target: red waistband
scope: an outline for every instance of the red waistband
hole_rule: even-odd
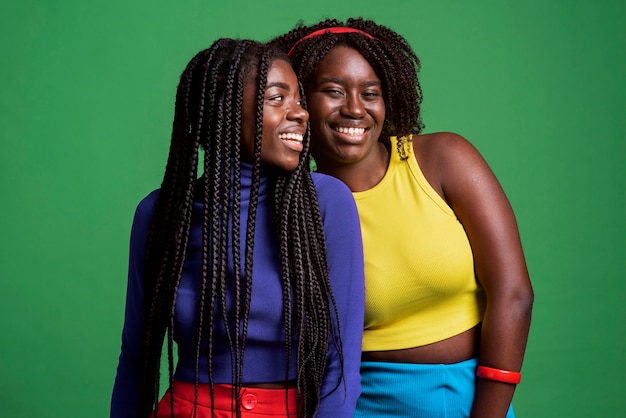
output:
[[[270,389],[245,387],[240,389],[239,394],[241,411],[257,414],[280,415],[286,414],[288,401],[289,415],[296,416],[296,389]],[[232,385],[220,384],[214,384],[214,410],[232,411],[234,407],[233,394],[234,389]],[[175,381],[173,387],[174,400],[180,399],[193,405],[195,396],[195,383]],[[206,384],[198,384],[197,404],[199,408],[211,408],[210,386]],[[159,416],[162,415],[161,407],[169,411],[170,399],[168,390],[159,404]]]

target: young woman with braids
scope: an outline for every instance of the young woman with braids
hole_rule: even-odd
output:
[[[137,207],[131,234],[129,276],[122,347],[112,399],[111,417],[351,417],[360,391],[359,365],[363,315],[363,257],[358,215],[350,190],[336,178],[309,172],[308,112],[302,107],[299,85],[285,53],[253,41],[222,39],[195,55],[183,72],[177,92],[170,153],[161,188],[145,197]],[[159,403],[161,352],[167,352],[168,390]],[[197,179],[198,163],[204,173]],[[175,363],[174,342],[178,345]]]
[[[319,171],[337,177],[349,186],[356,200],[362,227],[365,262],[366,300],[362,363],[362,392],[354,417],[514,417],[510,406],[522,363],[530,324],[533,295],[514,214],[499,183],[478,151],[465,139],[453,133],[420,134],[423,127],[420,112],[422,93],[417,74],[421,63],[405,39],[387,27],[359,18],[345,21],[328,20],[309,26],[300,25],[270,42],[288,52],[298,76],[304,86],[310,114],[312,150]]]

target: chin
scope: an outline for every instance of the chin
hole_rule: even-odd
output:
[[[287,173],[295,170],[298,166],[298,162],[291,164],[274,164],[268,165],[264,167],[266,170],[271,171],[282,173]]]

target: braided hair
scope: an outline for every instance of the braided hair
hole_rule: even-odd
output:
[[[173,352],[174,310],[189,238],[194,200],[202,203],[202,276],[200,281],[195,381],[195,396],[198,397],[199,357],[207,356],[210,388],[212,400],[214,395],[213,368],[214,329],[220,319],[227,331],[231,357],[233,393],[238,394],[242,384],[244,354],[250,308],[256,211],[259,199],[263,102],[269,68],[276,59],[288,60],[285,52],[254,41],[223,38],[193,57],[182,74],[177,91],[169,157],[146,244],[145,273],[143,280],[145,307],[143,379],[140,390],[138,417],[148,417],[158,405],[161,359],[164,341],[166,342],[169,388],[173,386],[174,356]],[[341,358],[341,342],[337,309],[332,295],[328,270],[323,225],[315,188],[309,172],[309,136],[307,132],[297,168],[291,172],[272,172],[273,196],[272,217],[279,238],[286,356],[285,383],[289,380],[292,349],[296,354],[296,373],[297,406],[302,416],[313,416],[319,402],[322,383],[325,374],[329,344],[334,344]],[[251,83],[257,85],[255,131],[249,211],[247,219],[241,220],[241,149],[243,89]],[[240,223],[245,226],[245,250],[240,253]],[[240,416],[240,396],[234,396],[234,409]],[[234,304],[227,315],[227,292]],[[203,174],[198,178],[199,163],[202,158]],[[229,254],[234,272],[228,273]]]
[[[404,37],[387,27],[362,18],[350,18],[344,22],[334,19],[328,19],[306,27],[301,21],[289,32],[268,42],[284,51],[291,51],[290,57],[296,73],[303,84],[307,86],[318,64],[333,47],[341,45],[355,49],[367,60],[382,83],[386,114],[385,123],[379,140],[388,145],[390,136],[395,135],[402,136],[419,133],[424,127],[421,116],[422,91],[418,76],[421,64],[419,59]],[[335,33],[327,32],[319,36],[303,39],[307,35],[319,30],[338,27],[357,29],[371,35],[371,38],[360,33],[350,32]]]

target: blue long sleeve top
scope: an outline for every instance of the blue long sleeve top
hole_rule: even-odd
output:
[[[324,224],[331,286],[338,310],[344,358],[343,381],[337,388],[341,371],[338,354],[333,343],[329,345],[327,371],[322,390],[318,417],[352,417],[356,401],[361,392],[359,371],[363,322],[364,292],[363,259],[361,234],[357,210],[350,190],[338,180],[322,174],[312,173]],[[262,175],[257,213],[253,261],[251,302],[243,370],[243,383],[284,382],[286,364],[280,271],[280,259],[278,239],[271,221],[272,206],[270,180]],[[141,376],[144,309],[142,281],[145,245],[158,193],[157,189],[140,202],[135,213],[131,232],[127,296],[121,349],[111,404],[111,418],[135,417]],[[175,340],[178,350],[178,361],[175,372],[175,380],[190,382],[195,381],[195,367],[197,331],[197,305],[199,282],[201,273],[202,205],[198,201],[194,205],[188,248],[175,308]],[[214,358],[214,383],[231,383],[231,355],[224,329],[218,335]],[[251,180],[250,166],[242,164],[241,243],[243,249]],[[199,383],[208,383],[207,360],[201,350]],[[296,379],[296,351],[291,354],[290,378]]]

